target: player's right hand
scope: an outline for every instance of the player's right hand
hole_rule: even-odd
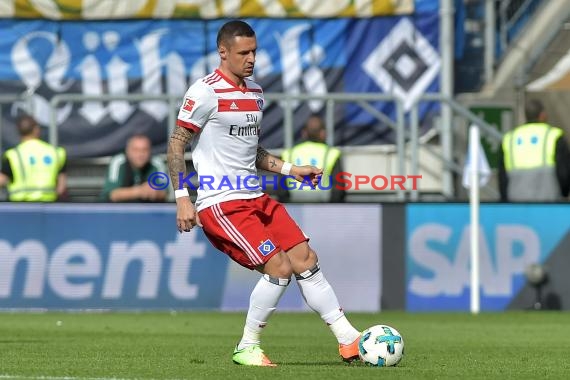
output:
[[[182,197],[176,199],[177,205],[177,225],[179,232],[190,232],[194,226],[202,227],[198,214],[196,210],[189,197]]]
[[[298,166],[294,165],[291,170],[291,175],[293,175],[297,181],[306,183],[315,188],[318,184],[321,178],[323,173],[323,169],[308,165],[302,166]]]

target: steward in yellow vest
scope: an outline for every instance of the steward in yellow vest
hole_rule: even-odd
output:
[[[313,189],[306,185],[292,179],[287,182],[287,188],[292,189],[288,191],[289,201],[298,202],[343,202],[345,197],[345,191],[337,188],[334,179],[337,174],[342,172],[341,153],[339,149],[330,146],[325,143],[326,137],[326,130],[322,119],[316,115],[309,116],[309,118],[302,132],[303,136],[306,141],[301,143],[282,153],[282,159],[293,164],[298,166],[309,165],[324,169],[319,185]]]
[[[499,184],[502,201],[527,202],[554,202],[561,201],[568,196],[570,189],[570,155],[568,146],[563,130],[552,126],[546,123],[546,116],[542,103],[537,100],[529,100],[525,106],[525,115],[527,123],[520,126],[509,132],[504,136],[499,153]]]
[[[9,201],[20,202],[54,202],[66,192],[66,153],[63,148],[53,146],[39,139],[40,135],[40,128],[34,119],[29,116],[23,116],[17,122],[17,127],[21,137],[21,142],[16,146],[6,151],[3,156],[0,178],[0,186],[7,185]]]

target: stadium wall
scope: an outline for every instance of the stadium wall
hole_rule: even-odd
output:
[[[260,275],[238,266],[213,248],[201,230],[180,234],[175,227],[175,205],[26,205],[0,204],[0,309],[115,309],[119,310],[176,309],[204,309],[237,310],[247,308],[250,293]],[[311,245],[319,252],[320,261],[346,310],[375,311],[380,309],[381,275],[381,205],[290,205],[288,210],[311,240]],[[280,309],[300,311],[307,310],[297,286],[292,284],[280,301]]]
[[[570,263],[568,256],[570,242],[570,204],[482,204],[480,211],[480,255],[481,311],[499,311],[509,309],[524,309],[533,305],[535,293],[526,284],[525,271],[529,264],[540,263],[546,267],[551,279],[543,291],[552,301],[548,307],[570,309],[570,280],[566,274]],[[470,277],[469,267],[470,245],[469,223],[470,213],[468,204],[414,204],[406,207],[407,246],[406,251],[406,311],[469,311]]]
[[[260,275],[238,266],[212,247],[201,231],[179,234],[175,227],[175,205],[129,205],[75,204],[20,205],[0,203],[0,309],[18,309],[205,310],[243,310],[247,308],[250,292]],[[349,311],[406,310],[412,312],[469,310],[469,206],[465,204],[438,204],[396,204],[286,205],[289,211],[309,237],[344,308]],[[543,263],[548,272],[549,281],[544,288],[544,306],[554,309],[570,309],[570,281],[566,273],[570,263],[570,204],[482,204],[481,209],[481,311],[498,311],[529,308],[534,302],[535,292],[526,283],[524,272],[529,263]],[[281,310],[308,311],[296,285],[292,283],[279,304]]]

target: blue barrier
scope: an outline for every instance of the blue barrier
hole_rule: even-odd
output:
[[[434,311],[441,310],[469,311],[470,277],[469,259],[470,251],[469,218],[469,204],[416,204],[407,206],[406,293],[407,311]],[[480,243],[481,310],[485,311],[504,310],[521,290],[525,282],[524,271],[528,264],[547,261],[558,243],[570,232],[570,204],[539,205],[535,204],[482,204],[480,212],[481,231]]]
[[[210,309],[239,310],[247,308],[251,291],[260,274],[240,267],[213,247],[200,229],[181,234],[176,229],[175,205],[66,205],[0,204],[0,309]],[[379,231],[381,213],[379,206],[298,206],[287,207],[289,211],[311,239],[311,245],[316,249],[325,272],[347,310],[379,311],[380,248]],[[280,309],[308,311],[296,286],[291,286],[281,300]],[[370,249],[359,252],[350,252],[355,240]],[[347,264],[344,258],[349,252],[353,261]]]

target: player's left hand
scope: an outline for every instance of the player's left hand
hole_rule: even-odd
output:
[[[179,232],[190,232],[194,226],[203,227],[198,215],[198,213],[188,197],[182,197],[176,199],[177,209],[177,225]]]
[[[298,166],[294,165],[291,169],[290,175],[295,177],[296,180],[300,182],[305,182],[309,181],[309,183],[314,189],[318,184],[323,174],[323,170],[314,166],[307,165],[303,166]]]

